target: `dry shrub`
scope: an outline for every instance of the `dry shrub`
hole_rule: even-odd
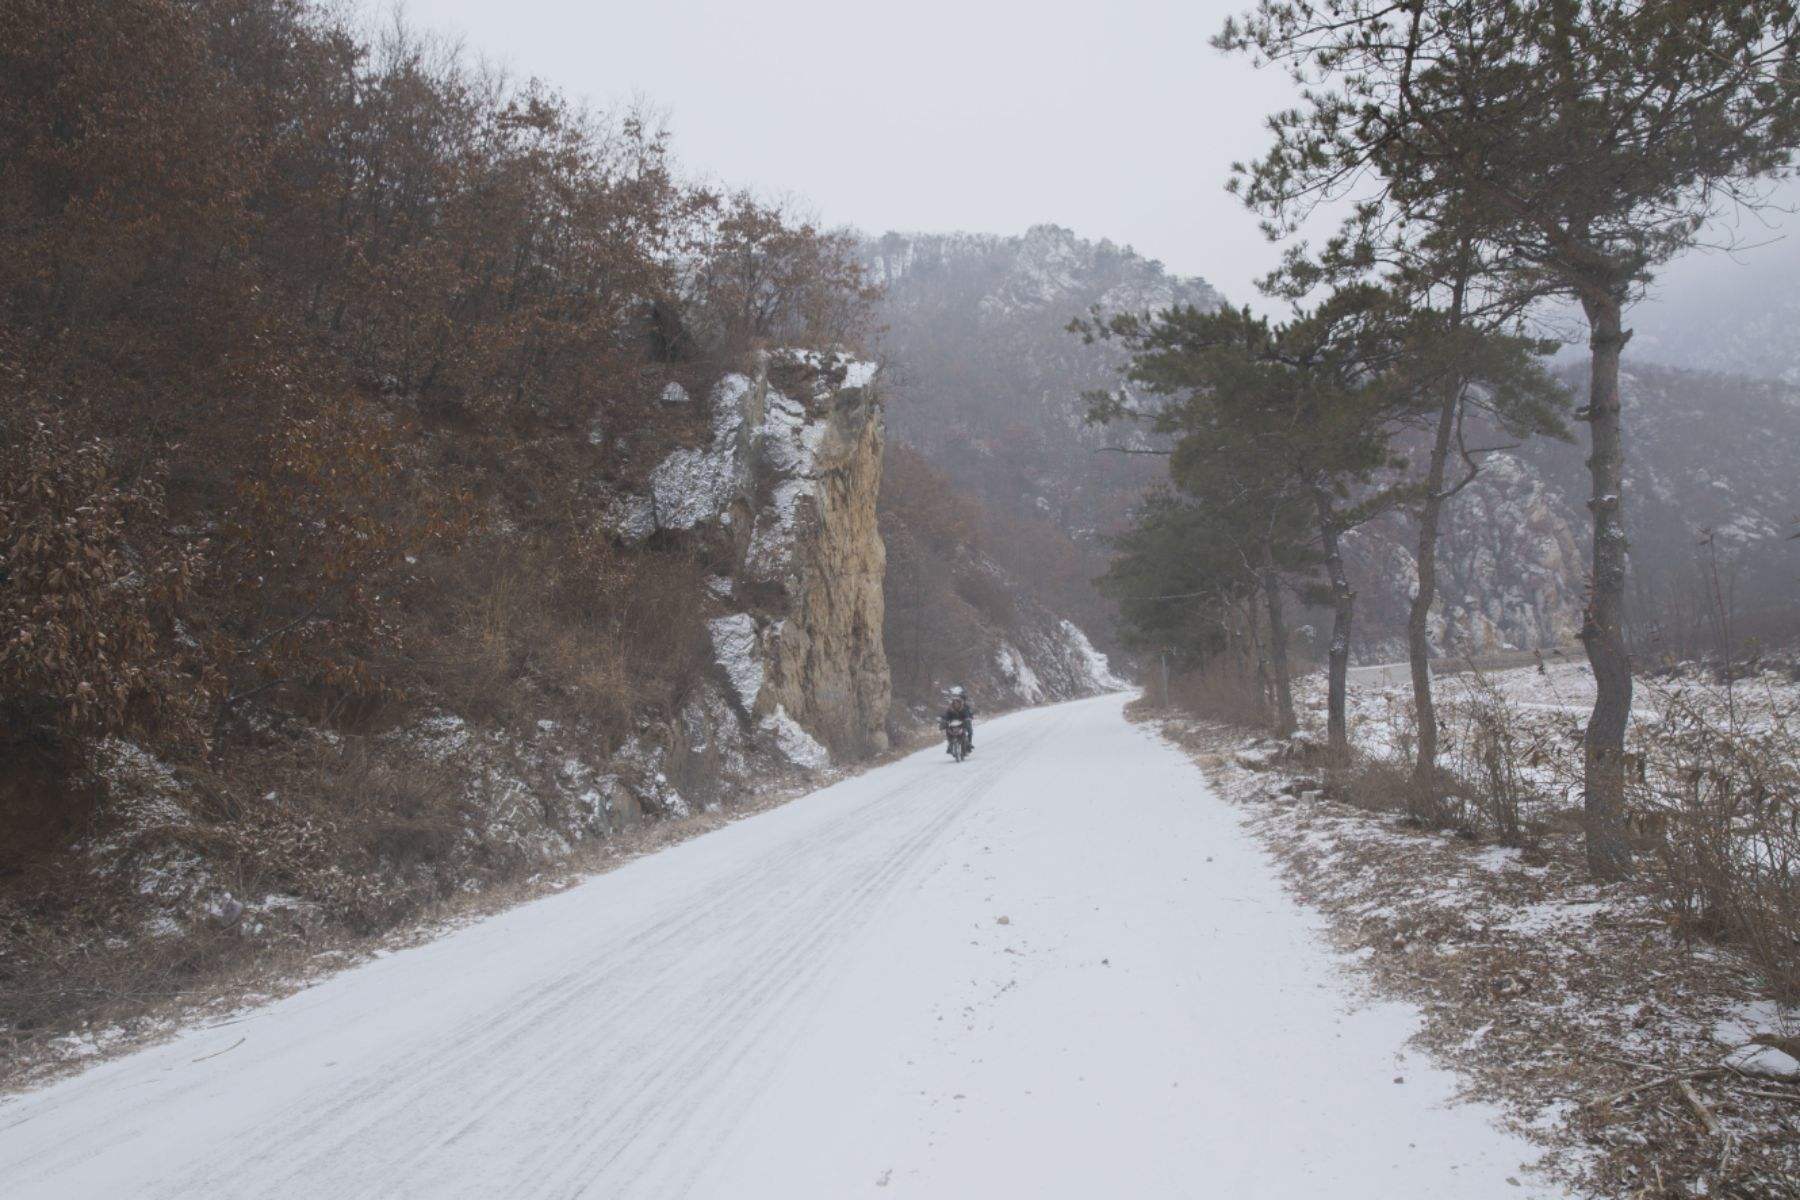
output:
[[[1170,680],[1169,701],[1175,707],[1207,720],[1261,730],[1272,727],[1272,717],[1265,692],[1258,679],[1232,657],[1216,656],[1199,667],[1175,676]]]
[[[434,633],[417,662],[424,683],[451,711],[481,722],[513,727],[549,716],[590,729],[610,748],[645,716],[671,717],[705,669],[705,566],[693,553],[678,549],[621,549],[604,537],[538,538],[494,535],[447,565],[439,582]]]
[[[108,734],[123,734],[172,749],[193,750],[205,744],[209,672],[194,640],[181,638],[179,617],[203,570],[203,544],[163,537],[159,527],[166,519],[160,486],[120,465],[113,444],[81,430],[78,417],[41,404],[19,408],[10,373],[0,374],[0,725],[0,747],[23,742],[76,765],[81,750]]]
[[[297,766],[288,781],[289,812],[255,824],[278,825],[289,853],[276,860],[258,850],[238,860],[242,868],[260,872],[264,881],[321,904],[332,921],[360,935],[383,930],[450,896],[465,879],[485,873],[505,873],[519,864],[491,861],[491,847],[476,835],[472,824],[480,811],[471,798],[469,777],[455,766],[424,755],[399,755],[364,738],[345,739],[336,752]]]
[[[1360,758],[1347,765],[1333,769],[1328,776],[1328,790],[1333,798],[1369,812],[1410,812],[1416,807],[1412,800],[1414,789],[1409,770],[1399,761],[1371,758]]]
[[[1641,831],[1654,839],[1664,898],[1685,929],[1700,936],[1731,939],[1745,946],[1785,995],[1800,995],[1800,728],[1793,707],[1772,688],[1743,700],[1731,692],[1685,683],[1652,691],[1657,723],[1631,781],[1631,799]]]
[[[179,771],[181,802],[136,814],[103,804],[92,818],[93,843],[105,847],[101,860],[81,849],[47,852],[17,868],[0,893],[0,1027],[19,1041],[131,1017],[241,966],[272,963],[287,948],[301,953],[344,934],[365,935],[385,930],[449,898],[466,880],[511,875],[521,866],[478,835],[469,778],[441,757],[387,738],[346,737],[290,744],[223,774],[203,766]],[[168,864],[200,864],[194,892],[140,893],[141,883]],[[220,904],[283,897],[284,906],[252,915]],[[165,929],[145,926],[152,915]]]
[[[958,564],[954,577],[956,593],[997,627],[1004,629],[1010,628],[1017,623],[1017,605],[1007,584],[976,560],[966,559]]]
[[[651,400],[672,378],[696,388],[755,346],[855,343],[868,326],[872,296],[849,234],[821,230],[784,208],[682,181],[658,123],[637,112],[595,113],[537,83],[507,84],[395,25],[372,41],[340,6],[301,0],[36,0],[8,6],[0,31],[0,521],[0,657],[0,738],[16,729],[91,746],[113,732],[183,759],[234,753],[271,714],[361,726],[396,714],[418,658],[434,659],[477,700],[490,679],[589,678],[570,694],[625,696],[647,674],[656,693],[687,671],[686,614],[626,613],[616,628],[537,620],[531,592],[579,557],[597,482],[689,435],[700,405],[675,412]],[[410,616],[438,609],[416,586],[457,550],[479,499],[528,540],[512,596],[487,578],[493,610],[420,631]],[[450,629],[480,621],[493,636],[483,664],[453,665]],[[662,599],[665,564],[644,562],[648,592]],[[381,163],[395,167],[383,186],[350,186]],[[577,641],[622,641],[589,659]],[[562,673],[531,654],[580,658]]]
[[[1488,834],[1505,846],[1526,846],[1548,815],[1549,802],[1533,773],[1554,760],[1549,732],[1524,720],[1522,712],[1488,676],[1476,669],[1468,677],[1468,694],[1441,707],[1440,717],[1445,744],[1445,766],[1469,786],[1465,794],[1451,788],[1445,795],[1430,797],[1441,807],[1440,819],[1474,834]]]

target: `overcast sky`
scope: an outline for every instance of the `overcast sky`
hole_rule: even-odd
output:
[[[604,107],[644,100],[667,116],[683,168],[695,176],[798,200],[825,222],[877,233],[890,230],[1018,232],[1043,221],[1128,244],[1183,274],[1202,275],[1236,302],[1256,301],[1253,281],[1277,262],[1254,217],[1224,191],[1231,162],[1256,155],[1266,144],[1265,116],[1296,98],[1285,76],[1213,50],[1207,40],[1249,0],[1035,0],[926,0],[880,4],[824,0],[405,0],[402,10],[410,24],[461,39],[470,53]],[[1751,275],[1724,255],[1692,255],[1665,271],[1660,289],[1678,293],[1700,284],[1729,287]],[[350,0],[372,13],[388,11],[386,0]],[[1749,241],[1770,236],[1753,221]]]
[[[1236,300],[1252,297],[1252,280],[1276,262],[1253,217],[1223,191],[1231,161],[1255,154],[1265,142],[1262,117],[1293,97],[1284,78],[1213,50],[1207,40],[1243,0],[1114,0],[1098,3],[931,0],[877,4],[843,0],[405,0],[404,13],[411,24],[463,37],[468,49],[521,76],[536,76],[601,106],[642,97],[666,112],[683,165],[695,174],[805,201],[825,222],[867,229],[1017,231],[1047,221],[1130,245],[1184,274],[1201,274]]]

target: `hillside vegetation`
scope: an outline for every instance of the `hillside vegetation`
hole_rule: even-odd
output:
[[[143,995],[177,993],[201,972],[271,941],[380,930],[457,892],[520,874],[584,838],[711,803],[749,773],[721,768],[728,717],[707,628],[724,603],[706,581],[732,569],[743,547],[706,529],[622,539],[608,517],[671,453],[707,440],[722,396],[744,397],[767,347],[854,347],[867,327],[869,294],[848,243],[755,200],[683,183],[669,165],[667,137],[634,112],[589,113],[547,89],[481,72],[397,27],[368,43],[322,9],[292,0],[32,0],[9,7],[0,42],[0,550],[0,1022],[18,1039]],[[843,382],[826,367],[821,380],[783,379],[795,421]],[[864,478],[871,529],[880,450],[878,409]],[[776,751],[804,731],[752,733]]]
[[[1007,563],[1082,588],[1087,574],[1057,530],[990,515],[901,448],[884,492],[886,375],[869,357],[876,292],[850,235],[824,231],[756,197],[686,182],[671,165],[669,137],[637,111],[589,112],[540,84],[509,81],[394,23],[372,40],[304,0],[27,0],[0,27],[0,579],[0,1038],[15,1069],[91,1052],[105,1023],[204,998],[237,970],[304,960],[634,844],[808,782],[916,735],[947,685],[965,681],[989,710],[1091,693],[1115,681],[1078,628],[1023,594]],[[894,705],[882,633],[907,647]]]

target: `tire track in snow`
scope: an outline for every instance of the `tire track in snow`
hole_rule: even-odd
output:
[[[153,1197],[680,1195],[705,1163],[681,1151],[696,1128],[722,1131],[751,1103],[809,1010],[823,999],[838,954],[928,861],[946,833],[1063,721],[1041,713],[1009,737],[1005,718],[990,724],[983,755],[960,768],[927,753],[895,765],[896,781],[821,818],[804,815],[756,853],[663,887],[643,911],[621,915],[612,905],[634,895],[606,875],[544,902],[550,921],[533,922],[530,907],[502,916],[524,937],[535,923],[548,927],[518,980],[452,1020],[379,1048],[348,1078],[334,1077],[231,1131],[229,1152],[168,1161],[133,1177],[129,1194]],[[160,1121],[81,1120],[92,1104],[82,1077],[27,1104],[10,1128],[50,1121],[68,1135],[18,1155],[0,1140],[0,1171],[26,1186],[20,1195],[100,1195],[56,1184],[145,1149]],[[259,1055],[260,1022],[277,1019],[279,1004],[239,1023],[254,1053],[210,1071],[186,1071],[166,1060],[120,1071],[158,1111],[206,1107],[227,1084],[254,1087],[254,1074],[292,1069],[278,1037]],[[411,957],[456,956],[457,935],[373,964],[404,987]],[[309,1066],[334,1057],[330,1026],[298,1039]],[[285,1002],[295,1011],[322,1014],[338,1000],[316,989]],[[738,826],[835,800],[831,789]],[[580,910],[597,907],[594,936],[584,937]],[[354,990],[356,971],[330,983]]]
[[[970,805],[1050,731],[1042,729],[940,803],[938,813],[893,853],[875,876],[840,900],[824,896],[832,911],[806,941],[792,944],[775,969],[761,974],[765,984],[756,996],[761,1017],[748,1036],[732,1036],[724,1026],[703,1016],[699,1026],[715,1033],[687,1056],[683,1087],[638,1111],[619,1136],[604,1138],[618,1147],[594,1168],[593,1156],[558,1180],[558,1186],[546,1192],[521,1187],[513,1194],[567,1197],[614,1194],[648,1194],[634,1190],[650,1167],[667,1165],[666,1145],[679,1126],[669,1109],[682,1098],[702,1097],[708,1110],[722,1110],[727,1117],[736,1101],[753,1092],[774,1064],[747,1075],[735,1070],[754,1050],[775,1050],[763,1035],[780,1023],[779,1002],[802,992],[829,968],[829,946],[848,944],[863,928],[881,900],[914,871],[947,830],[970,811]],[[628,1177],[615,1179],[602,1173],[629,1151],[646,1164]],[[703,1164],[691,1160],[683,1164],[679,1180],[658,1181],[688,1187]],[[711,1060],[733,1042],[736,1052],[712,1071],[699,1071],[696,1065]],[[708,1085],[710,1080],[731,1082],[729,1090]],[[625,1189],[620,1193],[596,1189],[601,1184]],[[789,968],[800,969],[795,976],[783,978]]]

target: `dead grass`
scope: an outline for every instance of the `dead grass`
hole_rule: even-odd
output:
[[[1680,678],[1650,690],[1655,735],[1646,739],[1629,795],[1642,833],[1650,845],[1654,880],[1665,907],[1690,935],[1705,940],[1721,939],[1746,948],[1786,995],[1800,1000],[1800,711],[1771,685],[1760,689],[1730,681],[1722,688]]]
[[[1426,829],[1408,816],[1400,770],[1372,764],[1329,781],[1289,763],[1251,772],[1236,762],[1247,739],[1232,729],[1165,720],[1164,732],[1189,750],[1224,794],[1244,806],[1249,826],[1276,856],[1295,895],[1326,913],[1340,946],[1355,955],[1375,991],[1404,999],[1425,1014],[1419,1043],[1468,1079],[1470,1094],[1500,1104],[1515,1127],[1545,1148],[1544,1170],[1582,1195],[1668,1200],[1704,1195],[1779,1200],[1800,1196],[1800,1083],[1739,1074],[1721,1063],[1737,1042],[1791,1040],[1797,1015],[1769,1001],[1766,982],[1749,962],[1682,935],[1647,886],[1599,888],[1587,883],[1577,833],[1548,827],[1525,849],[1506,848],[1467,831]],[[1712,1118],[1711,1129],[1681,1088],[1684,1083]]]

